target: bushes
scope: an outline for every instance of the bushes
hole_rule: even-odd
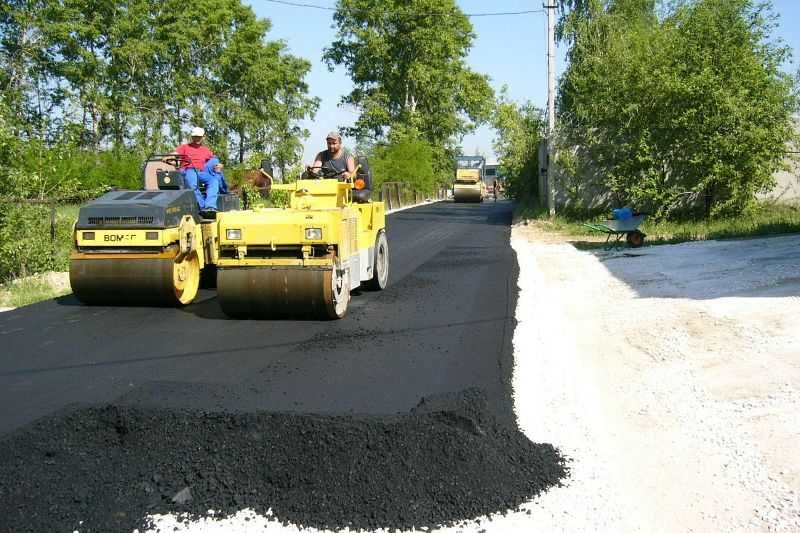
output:
[[[771,38],[771,12],[767,6],[750,0],[702,0],[670,3],[660,11],[654,2],[627,1],[588,3],[584,13],[573,11],[565,26],[570,45],[568,66],[560,83],[559,106],[566,149],[572,149],[578,158],[578,175],[598,175],[616,205],[635,205],[661,218],[675,218],[682,209],[691,217],[733,217],[753,209],[757,193],[772,188],[772,176],[783,164],[786,143],[793,138],[792,117],[799,105],[793,79],[781,70],[790,49]]]
[[[112,188],[141,189],[141,175],[142,157],[130,151],[118,150],[91,152],[63,145],[58,145],[47,147],[38,142],[29,142],[21,152],[13,167],[6,169],[0,180],[0,194],[7,198],[33,199],[41,201],[52,201],[59,202],[90,199],[98,196]]]
[[[444,177],[437,170],[437,165],[439,158],[431,145],[414,134],[396,135],[388,144],[375,146],[370,150],[369,157],[370,163],[373,173],[373,181],[372,188],[377,190],[383,182],[404,182],[409,184],[413,189],[421,192],[430,193],[434,191],[438,182]],[[452,162],[448,160],[448,167],[452,167]]]
[[[41,272],[67,270],[68,265],[73,219],[55,213],[50,206],[9,203],[0,203],[0,281],[4,282],[10,279]]]

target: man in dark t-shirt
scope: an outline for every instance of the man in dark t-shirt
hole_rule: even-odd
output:
[[[342,147],[341,136],[338,132],[333,131],[328,134],[326,139],[327,149],[317,154],[315,160],[308,168],[309,173],[318,177],[320,168],[325,168],[337,173],[340,179],[348,179],[355,173],[355,161],[353,157],[347,150]]]

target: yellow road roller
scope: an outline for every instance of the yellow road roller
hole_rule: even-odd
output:
[[[271,189],[287,191],[289,197],[288,206],[225,212],[217,216],[218,245],[211,260],[217,266],[217,293],[222,310],[230,316],[320,316],[338,320],[346,314],[352,290],[362,287],[379,290],[386,286],[389,273],[388,241],[386,237],[384,203],[370,201],[368,171],[361,160],[354,181],[343,181],[331,170],[322,167],[320,179],[300,179],[294,183],[273,185]]]
[[[195,298],[200,284],[201,270],[207,267],[214,254],[216,221],[201,217],[193,191],[185,186],[178,168],[180,164],[179,155],[157,155],[148,159],[143,166],[143,190],[129,190],[111,191],[81,207],[74,231],[74,249],[70,258],[70,283],[75,296],[86,304],[175,306],[188,304]],[[238,197],[226,193],[219,198],[220,210],[238,209]]]
[[[455,202],[482,202],[486,194],[486,189],[484,181],[485,159],[483,156],[457,156],[455,160],[455,181],[453,187],[453,198]]]

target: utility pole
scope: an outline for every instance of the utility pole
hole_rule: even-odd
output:
[[[546,183],[547,205],[550,216],[555,215],[553,173],[555,158],[555,59],[556,52],[555,37],[556,11],[555,0],[548,0],[548,3],[553,5],[544,4],[544,8],[547,10],[548,28],[548,40],[547,53],[548,75],[548,121],[547,144],[547,166]]]

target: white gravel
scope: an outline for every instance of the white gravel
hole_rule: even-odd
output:
[[[520,302],[517,310],[515,392],[521,427],[531,439],[551,442],[575,459],[569,486],[553,490],[539,499],[528,531],[800,531],[800,462],[797,458],[800,433],[800,289],[800,236],[649,247],[623,253],[587,253],[563,243],[547,243],[533,229],[518,227],[511,238],[520,264]]]
[[[568,244],[550,241],[530,227],[518,226],[511,232],[520,267],[514,374],[515,403],[520,427],[532,441],[553,443],[572,459],[570,480],[514,512],[439,531],[618,532],[800,531],[800,414],[800,236],[648,247],[629,253],[583,253]],[[175,516],[158,516],[159,531],[198,532],[300,531],[246,510],[229,519],[182,523]]]

